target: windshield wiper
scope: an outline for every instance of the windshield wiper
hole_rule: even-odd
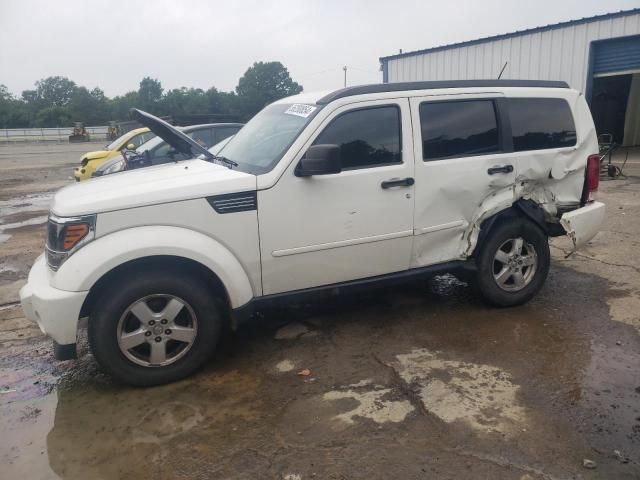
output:
[[[227,166],[231,169],[238,166],[238,163],[226,157],[216,155],[213,160],[218,160],[223,164]]]

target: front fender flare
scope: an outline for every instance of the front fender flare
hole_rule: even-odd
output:
[[[146,257],[163,255],[186,258],[197,262],[208,268],[221,280],[227,291],[232,309],[246,304],[254,295],[248,275],[234,254],[221,243],[208,236],[193,230],[170,226],[143,226],[118,231],[99,238],[83,247],[70,257],[52,277],[52,287],[68,291],[87,291],[101,278],[111,270],[130,261]]]

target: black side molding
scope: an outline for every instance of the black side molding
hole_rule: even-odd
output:
[[[250,192],[244,192],[207,197],[207,201],[214,209],[218,214],[223,214],[247,211],[257,210],[257,191],[252,191]]]
[[[236,329],[249,322],[254,315],[262,310],[287,304],[314,301],[334,295],[345,294],[351,294],[370,289],[386,287],[432,277],[448,273],[452,274],[464,281],[468,280],[477,270],[475,260],[471,258],[465,261],[453,261],[382,275],[333,284],[258,297],[254,298],[246,304],[233,310],[232,328]]]

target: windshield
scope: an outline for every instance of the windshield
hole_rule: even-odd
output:
[[[105,147],[105,150],[115,150],[118,145],[123,142],[126,137],[130,135],[130,132],[127,132],[116,139]]]
[[[164,141],[161,137],[155,137],[150,140],[144,143],[137,148],[136,151],[141,152],[143,152],[147,150],[150,150],[158,145],[165,142]]]
[[[249,173],[258,174],[270,171],[277,163],[302,130],[319,110],[317,106],[298,104],[273,104],[266,107],[251,119],[220,152],[225,157],[239,164],[238,169]]]
[[[212,154],[216,155],[220,153],[223,148],[227,145],[232,138],[234,138],[234,135],[232,135],[217,143],[208,149]],[[204,155],[201,155],[197,158],[204,158]]]

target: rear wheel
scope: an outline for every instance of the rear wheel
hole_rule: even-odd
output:
[[[218,306],[202,280],[194,276],[184,276],[171,272],[153,269],[129,275],[111,283],[96,302],[89,324],[89,340],[94,356],[103,369],[122,382],[137,386],[147,386],[171,382],[187,376],[192,373],[203,364],[214,350],[221,329],[222,317]]]
[[[486,239],[478,257],[478,287],[482,295],[489,303],[499,306],[511,306],[523,304],[532,298],[542,287],[548,274],[550,263],[550,254],[547,236],[538,226],[523,218],[513,218],[504,221],[493,228]]]

